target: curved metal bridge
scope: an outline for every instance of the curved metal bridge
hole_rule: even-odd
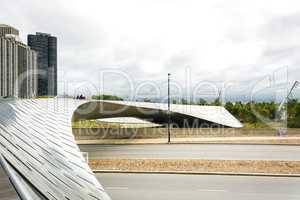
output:
[[[69,99],[56,99],[34,99],[30,100],[4,99],[0,101],[0,158],[1,168],[9,179],[15,191],[8,193],[5,199],[10,200],[18,198],[24,200],[34,199],[35,200],[43,199],[56,200],[108,200],[110,199],[88,165],[85,161],[74,139],[71,127],[71,121],[80,118],[103,118],[109,116],[115,117],[130,116],[143,117],[146,111],[152,117],[159,121],[163,121],[159,116],[167,110],[167,106],[163,104],[140,103],[134,102],[96,101],[91,102]],[[238,128],[242,126],[227,110],[221,107],[208,107],[194,106],[187,108],[182,105],[171,105],[171,112],[178,115],[178,118],[186,117],[195,118],[218,124],[228,127],[234,127]],[[2,194],[0,186],[0,195]]]

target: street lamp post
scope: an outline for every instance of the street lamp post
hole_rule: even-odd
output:
[[[170,78],[171,74],[169,72],[168,74],[168,143],[172,143],[171,142],[170,125],[171,119],[170,112]]]

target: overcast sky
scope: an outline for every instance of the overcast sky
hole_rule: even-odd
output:
[[[166,74],[172,72],[172,80],[180,85],[184,91],[188,88],[194,88],[200,83],[206,81],[216,83],[217,87],[223,84],[231,85],[230,96],[244,96],[246,90],[250,90],[260,80],[267,76],[286,77],[284,66],[288,66],[290,83],[300,78],[300,0],[209,0],[205,1],[179,0],[80,0],[1,0],[0,15],[0,23],[9,24],[19,29],[25,43],[28,33],[47,32],[58,37],[59,45],[59,93],[63,92],[62,81],[69,82],[67,92],[75,95],[74,89],[90,90],[90,94],[95,93],[99,87],[99,74],[105,69],[123,70],[136,87],[142,82],[148,81],[161,87],[165,87]],[[123,79],[115,75],[106,77],[104,81],[106,83],[105,92],[109,93],[126,95],[130,88]],[[154,92],[148,84],[141,93]],[[197,95],[203,95],[204,90]],[[281,70],[278,76],[277,69]],[[190,78],[185,74],[191,74]]]

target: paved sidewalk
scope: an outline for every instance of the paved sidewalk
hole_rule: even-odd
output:
[[[198,144],[208,143],[219,144],[217,143],[224,144],[283,144],[296,145],[300,145],[300,137],[292,136],[286,136],[282,137],[276,136],[270,136],[268,137],[217,137],[195,138],[173,138],[172,137],[171,142],[177,144],[193,143]],[[77,144],[83,145],[84,144],[163,144],[167,143],[167,139],[165,138],[159,138],[157,139],[114,139],[92,140],[77,140]]]

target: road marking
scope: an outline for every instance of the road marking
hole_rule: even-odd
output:
[[[204,192],[227,192],[224,190],[210,189],[199,189],[199,191]]]
[[[106,190],[127,190],[130,188],[126,187],[105,187]]]

